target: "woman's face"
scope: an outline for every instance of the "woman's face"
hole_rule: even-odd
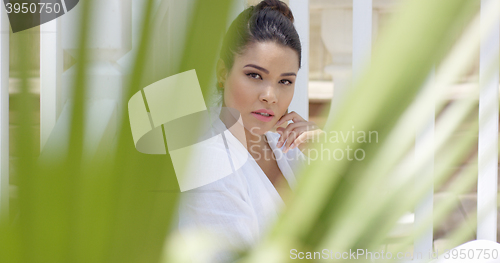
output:
[[[224,87],[224,106],[236,109],[241,114],[243,123],[246,129],[253,134],[259,135],[263,134],[271,129],[286,111],[293,97],[296,77],[298,70],[298,55],[295,50],[272,42],[257,42],[249,45],[242,55],[235,55],[233,66],[227,77]],[[268,117],[265,113],[271,114]]]

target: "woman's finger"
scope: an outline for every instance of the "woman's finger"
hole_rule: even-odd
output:
[[[295,129],[299,127],[305,127],[309,124],[306,122],[299,122],[297,123],[293,123],[288,125],[286,128],[280,127],[277,128],[277,131],[281,133],[281,135],[278,141],[277,146],[277,147],[281,148],[285,141],[288,141],[289,134]]]
[[[290,151],[291,150],[297,147],[308,140],[307,139],[308,136],[305,131],[304,133],[300,134],[294,141],[291,145],[290,147]]]
[[[297,138],[305,131],[303,128],[297,128],[290,132],[289,137],[288,137],[284,147],[283,152],[284,153],[288,152],[288,149],[289,151],[292,144],[295,140]]]
[[[281,117],[275,125],[276,126],[278,126],[285,122],[290,121],[290,120],[294,122],[294,123],[298,122],[302,122],[307,121],[303,118],[297,113],[293,111]]]
[[[290,134],[286,142],[283,152],[285,153],[292,149],[296,147],[304,141],[307,140],[308,134],[310,132],[308,126],[302,126],[304,127],[299,127],[293,130]],[[299,139],[300,137],[300,140],[296,140]]]

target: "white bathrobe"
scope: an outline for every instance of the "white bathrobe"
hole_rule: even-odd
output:
[[[234,172],[214,182],[181,193],[179,208],[179,229],[182,235],[185,230],[200,229],[208,230],[212,234],[215,242],[223,247],[249,248],[258,242],[277,218],[278,214],[284,207],[284,202],[273,185],[260,167],[250,154],[232,133],[226,130],[225,134],[226,146],[242,155],[247,155],[248,159],[241,167]],[[296,185],[296,172],[305,165],[307,158],[298,148],[289,151],[285,154],[276,145],[280,135],[273,132],[266,132],[267,140],[276,157],[279,168],[293,192]],[[220,262],[231,257],[223,252],[216,256],[213,261]],[[224,124],[217,118],[214,129],[225,129]],[[219,149],[217,158],[226,158]],[[220,144],[224,145],[222,139]]]

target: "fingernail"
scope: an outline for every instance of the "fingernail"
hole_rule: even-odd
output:
[[[277,147],[280,148],[282,146],[283,142],[279,141],[278,140]]]
[[[288,150],[289,149],[285,147],[285,150],[284,148],[283,153],[286,153]]]
[[[292,143],[290,146],[290,150],[295,148],[295,144]]]

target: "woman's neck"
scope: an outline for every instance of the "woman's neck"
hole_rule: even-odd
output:
[[[247,143],[248,149],[251,149],[252,146],[258,148],[254,150],[262,150],[267,147],[268,143],[267,144],[267,139],[265,134],[257,135],[259,134],[253,134],[249,131],[245,129],[245,135]]]

